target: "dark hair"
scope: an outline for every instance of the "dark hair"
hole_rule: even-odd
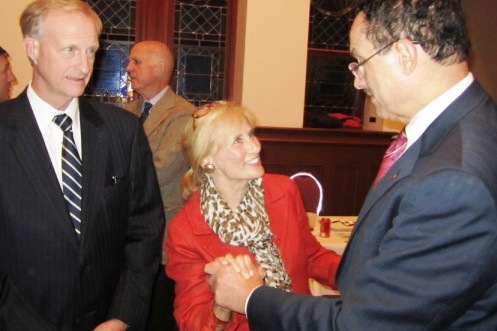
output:
[[[9,56],[9,55],[7,51],[0,46],[0,56],[10,57]]]
[[[377,48],[391,41],[406,38],[419,42],[426,53],[430,55],[434,60],[443,64],[450,64],[465,61],[469,53],[470,45],[465,26],[465,22],[460,0],[366,0],[363,4],[361,9],[365,15],[368,26],[367,37]]]

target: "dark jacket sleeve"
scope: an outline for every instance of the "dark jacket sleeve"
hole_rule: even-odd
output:
[[[125,263],[116,291],[108,318],[118,318],[135,329],[144,329],[152,292],[152,285],[160,263],[162,236],[164,229],[164,217],[161,198],[151,154],[146,138],[140,127],[135,127],[136,131],[130,147],[131,151],[129,161],[131,162],[128,176],[129,186],[127,206],[128,213],[127,218],[126,242],[124,247]]]

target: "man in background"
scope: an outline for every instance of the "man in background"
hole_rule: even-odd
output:
[[[191,113],[197,108],[185,99],[175,94],[169,84],[174,68],[174,58],[172,53],[166,45],[157,41],[143,41],[134,45],[130,51],[127,69],[133,90],[139,94],[140,98],[126,105],[125,108],[140,117],[153,155],[154,164],[161,192],[162,200],[167,224],[179,210],[182,206],[181,195],[181,180],[189,167],[181,149],[181,137],[187,122],[192,120]],[[149,318],[148,330],[172,330],[176,327],[173,315],[174,293],[174,283],[165,273],[165,265],[168,260],[163,247],[162,265],[157,276],[154,289],[152,307]],[[163,236],[165,237],[167,230],[167,225]]]
[[[354,85],[369,95],[380,117],[404,122],[406,127],[396,140],[396,147],[384,156],[394,164],[386,171],[387,162],[383,162],[384,175],[378,177],[368,194],[361,210],[338,269],[336,282],[342,297],[335,299],[297,295],[263,286],[256,269],[249,266],[253,274],[237,273],[231,264],[207,264],[206,271],[215,276],[210,279],[218,305],[247,314],[251,330],[497,330],[497,106],[475,80],[468,68],[467,58],[470,46],[466,33],[460,0],[367,0],[354,21],[350,33],[350,51],[357,60],[348,66],[355,77]],[[221,263],[233,260],[229,257]],[[400,156],[395,162],[393,156]]]
[[[0,47],[0,102],[10,99],[12,86],[17,82],[17,79],[13,72],[11,67],[9,55],[6,50]]]
[[[89,81],[99,44],[98,36],[103,25],[97,15],[84,0],[37,0],[27,6],[20,19],[25,51],[33,68],[32,82],[18,97],[0,104],[0,248],[0,330],[10,331],[45,330],[73,331],[144,330],[150,303],[153,281],[159,267],[161,237],[164,221],[162,206],[150,150],[141,126],[136,117],[117,107],[89,101],[80,97]]]

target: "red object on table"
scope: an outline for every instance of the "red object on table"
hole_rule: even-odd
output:
[[[330,225],[331,221],[330,218],[323,218],[319,221],[320,223],[320,237],[330,237]]]

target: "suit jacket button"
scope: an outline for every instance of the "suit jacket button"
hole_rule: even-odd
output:
[[[81,269],[81,274],[83,275],[88,274],[91,270],[92,269],[91,266],[86,266]]]

